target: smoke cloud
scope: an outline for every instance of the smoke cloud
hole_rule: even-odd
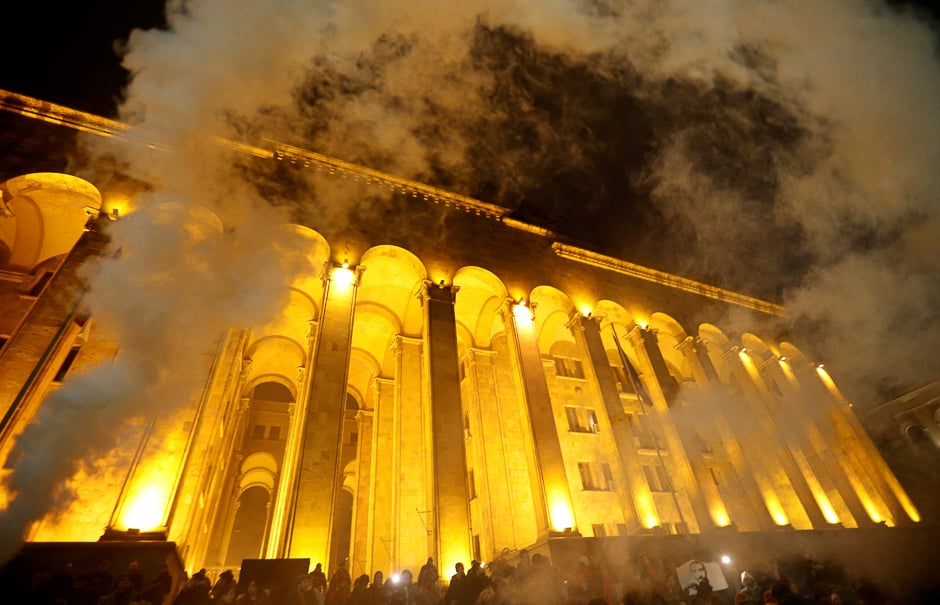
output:
[[[185,398],[197,374],[178,372],[196,352],[205,350],[225,327],[273,312],[280,301],[274,295],[297,267],[283,265],[270,246],[281,223],[299,219],[319,229],[382,199],[297,170],[279,191],[257,165],[222,150],[209,134],[252,143],[265,136],[511,207],[516,217],[552,228],[586,247],[787,303],[798,329],[857,396],[878,397],[877,389],[932,380],[931,353],[940,350],[937,205],[940,150],[940,87],[935,28],[915,13],[864,0],[804,1],[583,0],[463,2],[458,6],[420,0],[381,2],[197,0],[169,3],[167,30],[133,31],[124,49],[124,64],[133,74],[119,115],[159,149],[96,148],[154,187],[136,215],[112,227],[113,246],[123,254],[97,264],[87,302],[92,314],[113,325],[122,350],[113,364],[67,384],[43,409],[42,430],[54,428],[54,415],[74,407],[74,422],[114,421]],[[41,438],[38,427],[20,439],[22,457],[10,483],[20,496],[1,518],[4,546],[17,539],[76,467],[45,464],[29,443]],[[183,227],[196,206],[207,208],[222,224],[196,236]],[[52,439],[43,454],[54,460],[82,459],[83,443]],[[23,480],[30,468],[54,468],[58,474],[31,487]]]

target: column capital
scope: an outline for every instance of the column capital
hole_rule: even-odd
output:
[[[694,351],[694,338],[690,336],[687,336],[683,339],[679,340],[675,346],[675,348],[686,353],[690,353]]]
[[[570,313],[569,319],[565,324],[568,329],[572,331],[578,330],[579,331],[584,331],[584,324],[585,316],[579,311],[575,310]]]
[[[241,384],[244,384],[247,380],[251,367],[253,360],[249,357],[245,357],[242,361],[239,376],[239,380]]]
[[[481,359],[485,359],[487,362],[492,364],[496,355],[492,350],[473,347],[468,347],[465,356],[469,365],[476,365],[480,363]]]
[[[423,303],[426,300],[454,304],[457,292],[459,291],[460,287],[452,284],[450,285],[445,284],[444,280],[440,280],[437,284],[430,280],[424,280],[424,288],[418,293]]]
[[[323,282],[340,280],[355,287],[360,286],[361,277],[366,268],[361,265],[354,266],[347,262],[338,263],[327,261],[323,265],[322,271],[320,277]]]

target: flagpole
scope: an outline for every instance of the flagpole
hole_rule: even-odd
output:
[[[642,383],[638,373],[630,361],[622,347],[613,322],[610,322],[613,338],[626,373],[641,403],[640,410],[641,419],[645,420],[646,430],[650,435],[660,464],[664,470],[667,482],[667,487],[671,493],[681,522],[688,532],[689,528],[687,524],[675,490],[671,473],[664,461],[657,434],[652,430],[651,423],[644,406],[654,407],[652,399]]]

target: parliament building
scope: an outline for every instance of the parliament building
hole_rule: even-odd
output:
[[[204,380],[191,399],[160,410],[144,410],[127,424],[100,428],[121,433],[116,450],[72,479],[70,500],[29,527],[26,542],[160,541],[174,544],[185,570],[236,568],[246,559],[305,559],[331,570],[344,561],[352,574],[417,568],[432,556],[446,576],[457,561],[491,561],[502,553],[544,549],[546,545],[678,536],[786,535],[817,532],[896,531],[922,524],[919,511],[875,446],[837,385],[801,335],[788,335],[785,307],[570,245],[544,229],[514,219],[506,209],[372,171],[360,173],[377,187],[393,188],[416,211],[405,232],[392,224],[329,233],[316,225],[284,224],[285,238],[318,269],[291,284],[280,317],[263,325],[232,325],[211,352],[193,351],[191,363],[205,365]],[[119,352],[106,327],[81,310],[82,265],[106,253],[109,227],[126,217],[112,201],[130,190],[124,181],[90,182],[67,168],[34,170],[22,158],[41,154],[58,139],[39,133],[117,128],[102,118],[5,92],[1,112],[8,132],[0,208],[0,453],[10,473],[12,447],[51,394]],[[361,168],[301,149],[273,145],[255,153],[261,163],[295,162],[354,176]]]

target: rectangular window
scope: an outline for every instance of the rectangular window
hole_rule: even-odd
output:
[[[263,425],[255,425],[253,428],[252,438],[257,439],[264,439],[266,431],[266,427]]]
[[[461,362],[458,362],[459,374],[459,381],[462,382],[466,377],[466,370],[465,363]]]
[[[72,347],[64,359],[62,364],[53,379],[53,382],[58,383],[63,381],[74,362],[80,350],[80,347]]]
[[[604,525],[602,524],[592,524],[592,529],[594,537],[606,537],[607,533]]]
[[[663,482],[663,475],[656,471],[662,467],[658,465],[643,464],[643,468],[644,474],[651,491],[656,492],[661,492],[666,491],[666,483]]]
[[[593,409],[585,409],[587,416],[588,431],[592,433],[598,433],[599,431],[598,423],[596,414]]]
[[[470,500],[474,500],[477,496],[475,488],[475,478],[473,470],[468,470],[468,491]]]
[[[581,361],[578,359],[566,357],[561,357],[555,356],[553,358],[556,370],[556,376],[585,379],[583,367]]]
[[[569,431],[574,432],[584,432],[585,430],[581,424],[578,412],[578,408],[570,406],[566,406],[565,409]]]
[[[352,432],[349,437],[349,441],[348,445],[353,447],[357,446],[358,442],[358,432]]]
[[[565,410],[568,427],[570,432],[591,433],[599,433],[599,428],[596,414],[593,409],[570,406],[565,406]]]
[[[479,561],[481,558],[481,552],[480,535],[476,534],[472,536],[472,545],[473,555],[474,559]]]
[[[281,427],[279,426],[270,426],[268,433],[268,439],[273,440],[279,440]]]
[[[579,462],[578,466],[583,490],[596,490],[597,488],[592,472],[590,463],[584,462]]]
[[[664,466],[658,464],[655,468],[663,491],[671,491],[671,481],[669,476]]]
[[[643,420],[635,414],[628,413],[626,414],[634,439],[634,446],[641,449],[655,449],[654,442]]]
[[[605,485],[604,489],[611,491],[614,489],[614,482],[612,473],[611,468],[609,464],[605,462],[600,465]]]

